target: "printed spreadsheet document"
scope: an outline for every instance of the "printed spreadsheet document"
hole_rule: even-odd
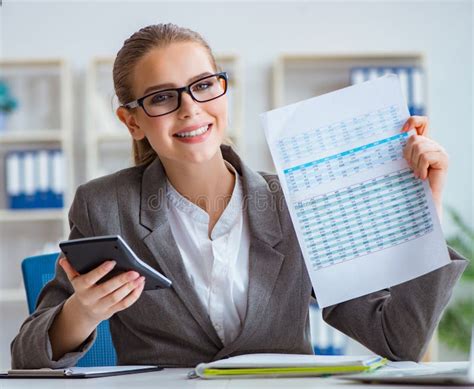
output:
[[[403,156],[403,150],[408,138],[415,131],[401,132],[401,128],[408,118],[409,114],[398,77],[394,75],[388,75],[377,79],[352,86],[264,113],[261,117],[266,137],[319,306],[321,308],[362,296],[415,278],[448,264],[450,260],[428,182],[415,177]]]

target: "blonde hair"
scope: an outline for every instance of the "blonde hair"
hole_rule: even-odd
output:
[[[120,104],[125,104],[136,99],[132,91],[132,85],[131,76],[135,66],[140,59],[152,49],[165,47],[173,43],[192,42],[199,44],[207,51],[212,65],[215,71],[217,71],[217,66],[215,58],[210,47],[201,35],[192,30],[169,23],[167,24],[159,24],[146,26],[133,34],[125,41],[122,47],[118,52],[113,67],[113,79],[115,92]],[[147,139],[144,137],[141,141],[133,140],[133,156],[135,165],[146,164],[150,163],[155,159],[157,155]]]

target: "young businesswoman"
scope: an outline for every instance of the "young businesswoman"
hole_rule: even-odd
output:
[[[35,312],[26,320],[12,344],[12,365],[17,368],[61,367],[74,364],[94,343],[97,324],[110,318],[111,331],[120,364],[158,364],[164,366],[188,366],[232,355],[259,352],[311,353],[308,310],[312,288],[276,175],[256,172],[245,165],[231,147],[224,144],[228,110],[226,74],[218,71],[212,52],[204,40],[195,32],[169,24],[144,27],[126,40],[115,61],[113,75],[116,93],[121,104],[116,113],[132,135],[136,166],[89,182],[79,187],[70,210],[71,239],[90,236],[120,234],[141,258],[173,280],[173,287],[167,290],[143,291],[144,279],[134,272],[124,273],[102,284],[96,283],[115,266],[109,260],[87,274],[78,274],[64,257],[58,261],[55,278],[43,289]],[[327,308],[323,312],[326,321],[374,351],[391,359],[420,359],[456,282],[467,263],[450,249],[451,263],[443,268],[403,284]],[[416,129],[418,135],[411,137],[405,149],[405,157],[418,176],[429,181],[440,217],[442,193],[449,159],[441,146],[427,137],[428,126],[426,117],[411,117],[401,130]]]

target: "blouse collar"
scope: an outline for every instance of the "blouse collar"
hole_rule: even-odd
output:
[[[235,182],[231,197],[227,205],[213,229],[211,233],[211,239],[213,240],[229,232],[238,220],[238,218],[242,211],[243,198],[241,178],[232,164],[225,160],[224,161],[227,167],[235,176]],[[166,194],[169,201],[180,211],[192,218],[195,222],[208,225],[209,221],[209,216],[207,212],[180,194],[172,185],[170,181],[166,178]]]

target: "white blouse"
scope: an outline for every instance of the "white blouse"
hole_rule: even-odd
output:
[[[181,195],[168,180],[167,185],[167,195],[169,210],[169,220],[172,232],[175,239],[191,282],[208,313],[211,321],[217,333],[225,346],[238,336],[245,318],[247,306],[249,261],[249,247],[250,243],[247,217],[243,209],[242,179],[229,162],[225,161],[228,168],[236,177],[232,195],[224,211],[213,228],[210,240],[208,235],[209,219],[208,213]]]

